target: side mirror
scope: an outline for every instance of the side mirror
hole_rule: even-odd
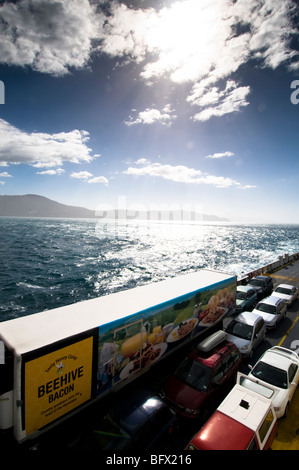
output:
[[[249,364],[248,363],[248,367],[251,371],[253,368],[253,366]]]

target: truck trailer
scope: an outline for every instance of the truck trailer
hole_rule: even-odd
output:
[[[18,443],[31,438],[57,424],[89,404],[138,377],[151,366],[198,336],[205,337],[211,328],[221,328],[223,318],[235,311],[236,276],[204,269],[199,271],[150,284],[30,315],[0,323],[0,430],[13,429],[13,435]]]

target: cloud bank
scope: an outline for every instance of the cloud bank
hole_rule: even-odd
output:
[[[189,88],[186,99],[193,109],[192,120],[202,121],[240,111],[249,104],[250,88],[230,79],[240,66],[254,59],[259,66],[274,69],[284,63],[293,70],[299,70],[299,53],[292,48],[292,37],[299,32],[293,21],[296,9],[296,0],[200,0],[184,0],[167,3],[165,7],[146,8],[146,2],[140,2],[140,6],[130,7],[121,1],[111,0],[21,0],[13,3],[5,1],[0,8],[0,20],[1,64],[28,66],[39,72],[61,77],[75,69],[92,67],[92,60],[98,55],[105,55],[122,63],[133,62],[141,68],[139,78],[152,87],[166,79],[175,85],[187,84]],[[168,127],[176,116],[157,108],[149,107],[126,120],[127,125],[160,123]]]
[[[84,162],[88,163],[92,161],[91,150],[87,145],[89,138],[89,132],[82,130],[74,130],[69,132],[53,133],[54,134],[35,132],[26,132],[15,127],[4,120],[0,118],[0,160],[3,166],[10,164],[18,164],[23,163],[30,164],[36,167],[51,167],[60,166],[65,162],[79,163]]]
[[[135,163],[139,166],[132,166],[127,169],[123,173],[127,175],[140,176],[146,176],[162,178],[168,180],[179,183],[192,184],[205,184],[214,186],[218,188],[222,188],[237,187],[241,189],[247,189],[252,188],[255,186],[248,185],[244,186],[239,182],[231,178],[219,176],[210,175],[201,171],[182,165],[175,165],[175,166],[167,164],[153,163],[145,159],[140,159]]]

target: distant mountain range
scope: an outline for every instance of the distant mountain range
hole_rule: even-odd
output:
[[[145,211],[136,213],[134,210],[123,210],[97,211],[75,206],[65,205],[40,195],[30,194],[25,195],[5,196],[0,196],[0,217],[42,217],[65,218],[74,218],[127,219],[163,220],[206,221],[229,221],[228,219],[210,215],[178,211],[163,211],[153,212]]]

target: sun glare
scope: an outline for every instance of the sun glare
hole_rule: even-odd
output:
[[[167,71],[175,73],[171,78],[176,81],[183,81],[185,76],[189,76],[191,80],[208,70],[214,57],[217,55],[219,41],[223,42],[222,38],[226,28],[225,22],[222,18],[222,10],[218,2],[211,2],[211,0],[184,0],[186,1],[173,3],[171,7],[162,9],[159,15],[152,40],[155,44],[155,48],[159,51],[159,58],[157,62],[150,65],[147,71],[153,76]]]

